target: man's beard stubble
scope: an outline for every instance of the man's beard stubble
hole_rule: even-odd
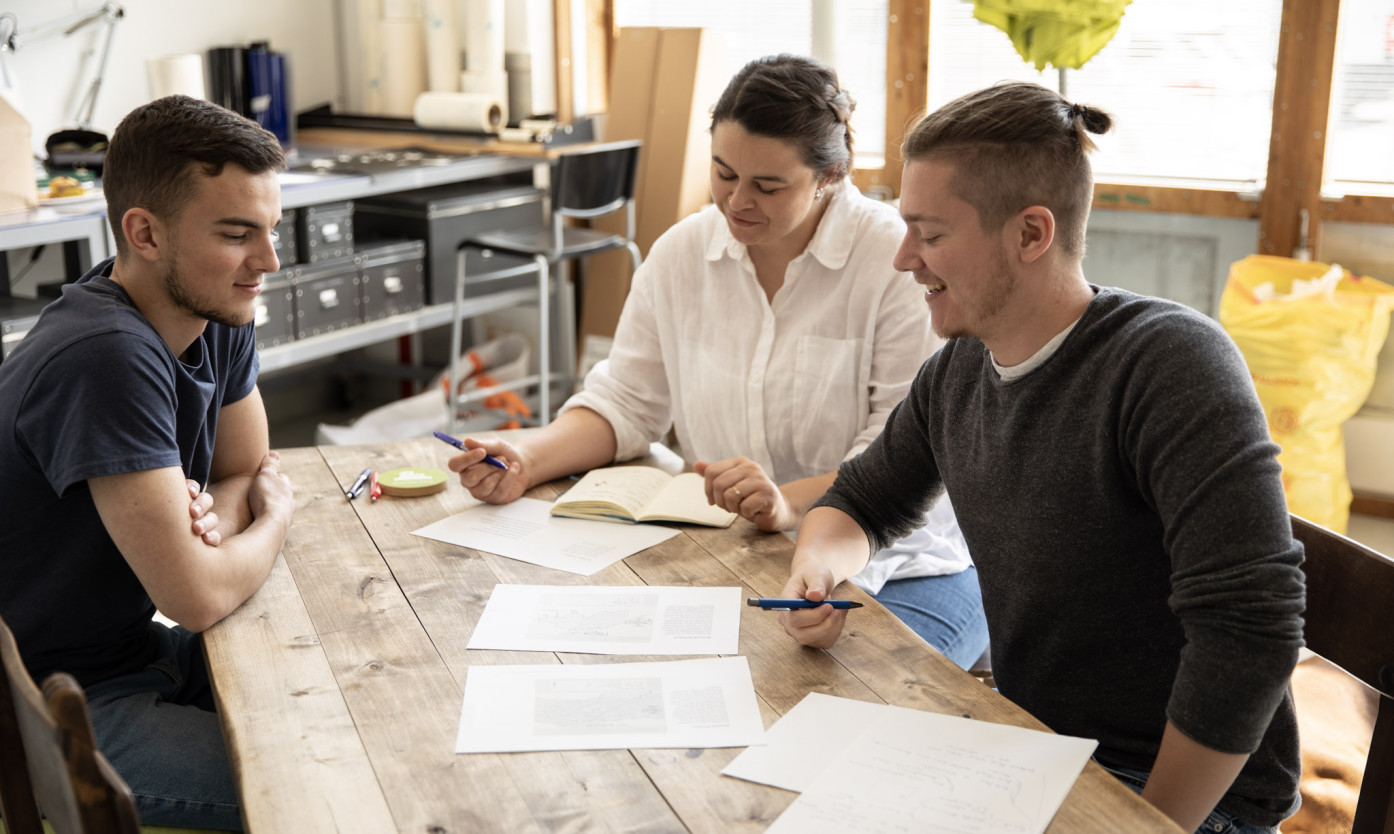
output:
[[[179,278],[179,259],[177,249],[169,266],[162,277],[170,299],[181,309],[197,317],[225,326],[235,328],[243,326],[252,321],[254,314],[250,314],[241,319],[235,318],[230,314],[203,306],[185,288]]]

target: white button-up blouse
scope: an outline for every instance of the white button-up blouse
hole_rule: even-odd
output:
[[[891,262],[906,228],[893,208],[864,197],[847,183],[831,191],[831,200],[807,249],[789,264],[783,285],[768,302],[744,245],[734,240],[721,213],[712,205],[678,223],[658,239],[634,279],[621,316],[610,356],[588,373],[583,391],[570,399],[563,410],[583,406],[597,412],[612,425],[618,442],[617,461],[640,456],[672,426],[688,464],[744,455],[760,464],[777,484],[823,474],[859,452],[879,434],[891,410],[904,397],[919,366],[940,344],[930,329],[922,291],[908,274],[895,271]],[[875,557],[855,582],[874,593],[890,578],[955,573],[970,563],[948,500],[939,501],[925,528]]]

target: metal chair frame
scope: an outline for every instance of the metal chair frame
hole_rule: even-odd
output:
[[[501,251],[533,258],[539,298],[539,424],[546,425],[551,415],[551,390],[555,375],[552,370],[550,302],[555,264],[617,248],[628,249],[635,272],[641,264],[641,253],[634,241],[636,223],[634,196],[641,142],[633,140],[582,147],[561,155],[552,168],[550,218],[549,227],[490,233],[472,238],[462,243],[458,250],[450,356],[450,392],[447,398],[450,430],[454,431],[458,411],[462,325],[467,247]],[[563,379],[572,380],[576,362],[575,308],[570,286],[556,286],[562,343]],[[593,219],[612,214],[624,208],[627,226],[623,235],[565,226],[565,218]],[[589,200],[585,193],[587,185],[606,187],[617,196],[610,199]],[[617,173],[618,180],[597,180],[595,166],[608,166]]]

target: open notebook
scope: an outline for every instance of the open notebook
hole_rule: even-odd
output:
[[[690,472],[674,476],[656,468],[644,466],[615,466],[592,470],[551,506],[551,515],[629,523],[640,522],[681,522],[717,527],[728,527],[737,515],[707,504],[703,476]]]

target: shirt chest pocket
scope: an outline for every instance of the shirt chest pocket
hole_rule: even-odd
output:
[[[851,447],[865,420],[867,405],[866,381],[861,378],[862,339],[846,340],[815,336],[802,336],[797,343],[792,391],[793,438],[795,455],[801,465],[819,474],[835,469]]]

